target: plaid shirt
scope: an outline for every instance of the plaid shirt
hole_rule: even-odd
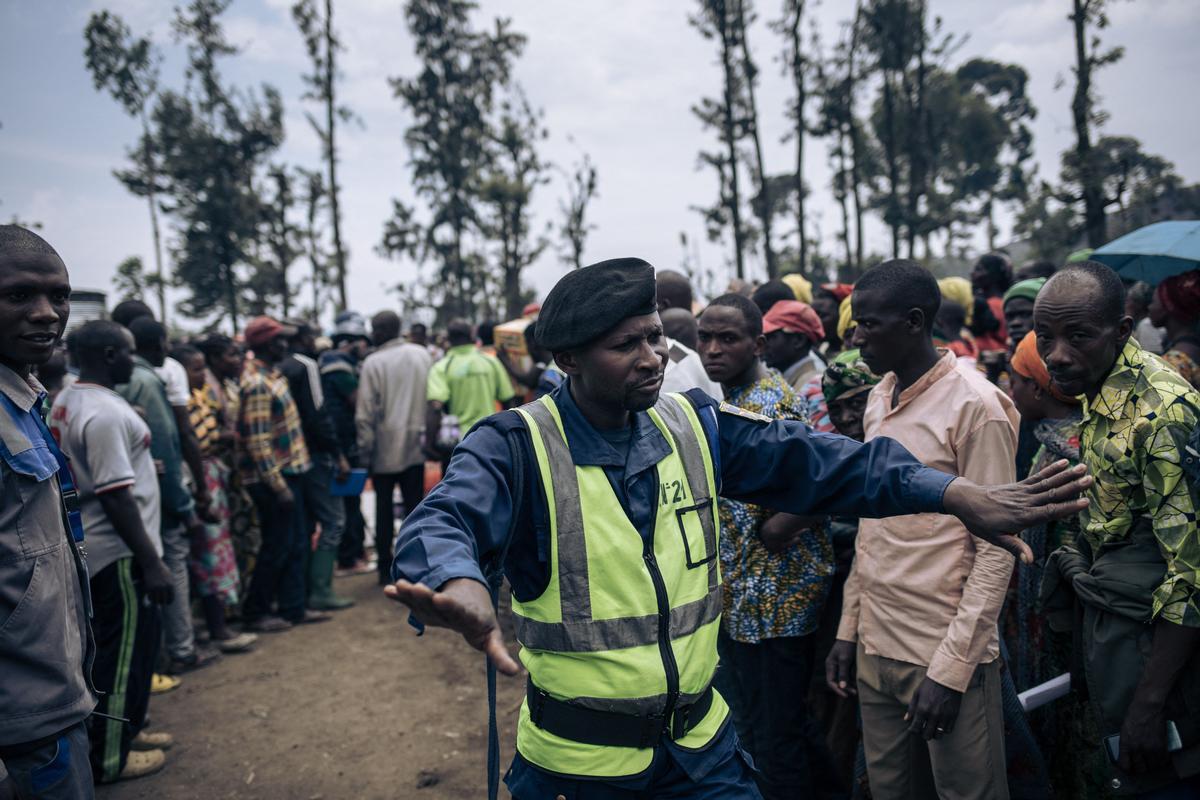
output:
[[[303,434],[299,415],[285,379],[281,373],[258,359],[248,361],[240,383],[239,430],[243,443],[240,467],[243,484],[266,482],[274,491],[286,488],[285,475],[300,475],[310,470],[311,462]]]
[[[1159,357],[1145,351],[1130,338],[1095,400],[1084,403],[1080,453],[1095,481],[1088,494],[1091,505],[1082,513],[1083,533],[1093,549],[1127,539],[1138,517],[1149,517],[1167,568],[1162,583],[1153,594],[1152,613],[1174,624],[1200,627],[1200,534],[1197,527],[1197,490],[1189,485],[1180,462],[1181,452],[1197,422],[1200,395]]]

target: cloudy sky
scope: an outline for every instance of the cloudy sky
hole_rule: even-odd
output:
[[[590,214],[597,227],[588,242],[587,260],[636,254],[661,267],[676,267],[681,260],[680,232],[702,241],[700,217],[689,207],[712,202],[714,175],[697,169],[696,156],[711,140],[688,109],[720,84],[714,48],[686,24],[694,3],[681,0],[482,0],[478,22],[505,15],[530,39],[516,73],[532,102],[544,109],[551,136],[544,154],[565,167],[587,151],[599,168],[599,195]],[[182,53],[170,42],[170,4],[161,0],[4,0],[0,13],[0,217],[40,221],[45,235],[64,255],[76,286],[109,290],[115,265],[131,254],[153,263],[147,207],[124,191],[112,175],[138,128],[107,95],[96,93],[84,65],[82,31],[90,13],[105,7],[121,15],[138,33],[150,33],[167,50],[163,82],[177,87],[182,81]],[[399,0],[336,0],[337,25],[345,42],[343,97],[366,124],[342,133],[345,230],[350,249],[350,305],[369,314],[389,304],[385,289],[413,277],[416,265],[385,260],[373,252],[394,196],[412,200],[403,132],[409,120],[386,84],[389,76],[414,74],[416,67]],[[1126,46],[1126,58],[1097,76],[1103,107],[1112,114],[1105,131],[1137,136],[1149,150],[1171,159],[1187,181],[1200,181],[1200,105],[1195,102],[1200,63],[1200,3],[1195,0],[1141,0],[1113,3],[1105,44]],[[1042,176],[1055,173],[1058,155],[1073,139],[1069,109],[1073,50],[1068,0],[931,0],[947,31],[969,35],[953,63],[978,55],[1022,64],[1031,74],[1031,94],[1040,114],[1033,127]],[[306,65],[301,41],[289,17],[290,0],[236,0],[225,16],[228,35],[244,52],[222,64],[225,76],[240,87],[268,82],[280,88],[286,105],[287,142],[278,157],[294,165],[318,166],[319,148],[303,117],[299,74]],[[777,57],[782,45],[764,21],[778,15],[777,3],[759,1],[761,20],[751,37],[765,79],[759,98],[769,171],[791,169],[792,146],[781,142],[788,91]],[[825,142],[809,146],[805,170],[814,190],[815,224],[831,250],[838,217],[829,192]],[[832,42],[854,7],[850,0],[810,1],[826,42]],[[541,296],[565,269],[551,250],[526,275]],[[559,177],[535,198],[539,221],[556,220],[564,182]],[[703,265],[725,276],[726,249],[705,243],[698,252]],[[883,232],[875,229],[872,242],[882,251]]]

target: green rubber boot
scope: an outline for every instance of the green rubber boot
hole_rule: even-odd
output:
[[[341,610],[355,605],[353,600],[336,595],[333,590],[332,581],[336,558],[336,551],[318,549],[312,553],[309,566],[309,581],[310,591],[308,607],[315,610]]]

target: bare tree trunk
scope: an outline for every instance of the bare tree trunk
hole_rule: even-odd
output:
[[[920,199],[927,194],[927,184],[931,161],[927,148],[927,125],[925,101],[926,75],[926,63],[925,59],[927,44],[925,28],[925,7],[923,1],[917,5],[919,30],[916,50],[917,66],[914,87],[905,77],[906,96],[910,105],[909,158],[909,177],[906,234],[908,258],[915,259],[919,223],[921,219]]]
[[[900,258],[900,227],[895,215],[899,209],[898,187],[899,175],[895,138],[894,104],[895,100],[890,75],[885,71],[883,75],[883,100],[885,123],[888,133],[884,143],[885,159],[887,163],[889,179],[889,209],[892,219],[888,221],[891,230],[892,246],[892,258]]]
[[[744,255],[745,232],[742,225],[741,216],[736,129],[734,118],[734,96],[732,48],[727,7],[721,2],[717,21],[718,31],[721,38],[721,50],[724,80],[724,125],[730,171],[730,214],[733,230],[736,270],[737,277],[743,280],[745,276]]]
[[[1087,17],[1090,0],[1074,0],[1072,19],[1074,26],[1077,80],[1072,103],[1073,120],[1077,138],[1075,151],[1078,162],[1084,207],[1084,225],[1089,246],[1094,248],[1099,247],[1106,242],[1105,198],[1100,178],[1095,172],[1090,133],[1090,82],[1092,65],[1091,58],[1087,51]]]
[[[808,246],[805,213],[805,190],[803,177],[804,167],[804,144],[806,129],[803,113],[807,98],[802,43],[802,20],[804,8],[804,0],[795,0],[795,13],[790,26],[793,78],[796,90],[796,121],[794,133],[796,137],[796,164],[794,180],[797,203],[797,222],[799,253],[799,272],[803,275],[808,276]],[[845,213],[845,199],[843,190],[842,201],[843,216]]]
[[[759,128],[754,86],[756,70],[753,63],[748,43],[748,32],[744,13],[743,0],[733,0],[736,4],[736,20],[741,42],[743,68],[746,84],[746,91],[751,137],[755,156],[758,179],[757,212],[762,227],[764,254],[769,280],[778,278],[778,267],[772,244],[772,234],[771,227],[772,207],[768,177],[766,172]]]
[[[167,325],[167,307],[165,297],[166,276],[164,274],[160,227],[159,223],[156,196],[157,174],[154,162],[153,140],[143,106],[141,113],[144,146],[145,170],[150,183],[150,189],[147,197],[151,222],[155,261],[156,291],[159,309],[159,319],[162,324]]]
[[[994,214],[994,199],[990,194],[984,205],[984,216],[986,224],[986,233],[989,251],[995,251],[998,231],[995,223]]]
[[[840,208],[842,220],[842,232],[840,237],[844,245],[846,269],[853,275],[854,263],[851,247],[850,222],[848,204],[848,177],[846,149],[846,134],[844,128],[839,125],[837,150],[838,158],[838,171],[835,179],[838,183],[838,190],[836,195]],[[835,280],[840,276],[832,276]]]
[[[852,28],[847,70],[847,99],[849,130],[851,149],[851,188],[855,214],[855,246],[854,275],[860,274],[863,269],[864,253],[864,213],[861,195],[861,159],[862,151],[859,128],[854,111],[854,102],[856,81],[855,60],[858,48],[862,9],[860,1],[857,5]]]
[[[341,227],[339,197],[340,188],[337,181],[337,155],[335,135],[336,127],[335,68],[336,48],[333,33],[333,13],[332,0],[325,0],[325,31],[326,61],[325,81],[327,152],[330,204],[333,240],[336,263],[336,277],[338,292],[338,311],[344,311],[348,306],[346,283],[346,258],[341,236]]]
[[[232,264],[224,265],[227,300],[230,308],[228,309],[233,333],[237,335],[238,329],[238,305],[236,283],[234,272],[234,268]]]

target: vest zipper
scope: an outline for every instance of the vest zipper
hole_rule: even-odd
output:
[[[664,730],[669,729],[670,723],[679,695],[679,673],[670,638],[670,606],[664,581],[653,552],[652,541],[645,544],[644,557],[655,590],[658,608],[659,635],[658,642],[667,682],[667,702],[663,713]]]

